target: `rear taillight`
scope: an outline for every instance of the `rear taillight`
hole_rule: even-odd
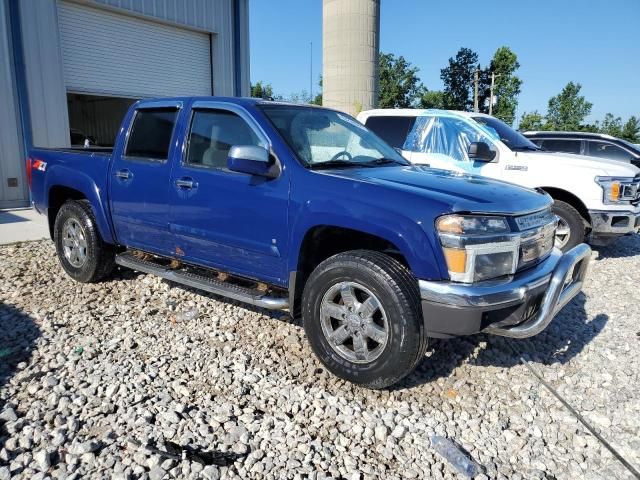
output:
[[[26,171],[29,188],[31,188],[32,180],[32,175],[33,161],[29,156],[26,161]]]

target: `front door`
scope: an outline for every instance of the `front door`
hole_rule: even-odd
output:
[[[251,118],[239,108],[224,103],[203,101],[194,103],[182,161],[174,167],[171,182],[170,228],[174,238],[174,252],[185,260],[242,275],[282,284],[286,281],[287,225],[288,197],[289,191],[287,175],[284,171],[277,179],[271,179],[230,171],[227,167],[227,158],[230,148],[235,145],[257,145],[269,148],[268,141]]]
[[[133,123],[122,151],[115,151],[110,180],[111,206],[112,216],[118,242],[123,245],[162,254],[170,253],[172,244],[168,226],[169,194],[171,163],[175,147],[171,141],[179,111],[178,104],[168,105],[151,108],[141,108],[134,112]]]

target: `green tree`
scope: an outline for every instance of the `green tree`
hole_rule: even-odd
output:
[[[446,109],[445,95],[443,91],[437,91],[425,91],[422,96],[418,105],[422,108]]]
[[[441,70],[441,78],[444,84],[444,93],[447,108],[459,110],[471,110],[473,107],[473,92],[474,72],[479,67],[477,53],[467,48],[462,48],[457,52],[456,56],[449,59],[449,65]]]
[[[263,98],[267,99],[269,98],[273,98],[274,94],[273,93],[273,89],[270,83],[269,84],[258,81],[255,85],[251,85],[251,97],[258,98]]]
[[[599,121],[595,121],[594,123],[581,124],[579,130],[583,132],[599,133],[600,131],[600,123]]]
[[[388,53],[380,53],[379,58],[379,91],[378,106],[381,108],[405,108],[416,106],[424,89],[417,75],[419,69],[415,67],[402,56],[398,56]]]
[[[521,117],[518,127],[520,131],[524,131],[545,130],[546,128],[544,116],[542,115],[536,110],[532,112],[525,112]]]
[[[510,125],[513,124],[518,103],[518,96],[521,91],[522,80],[514,74],[520,65],[517,60],[517,55],[507,47],[505,46],[499,48],[495,53],[488,70],[483,77],[483,81],[490,81],[492,71],[496,76],[494,88],[494,95],[497,100],[492,111],[493,115]],[[493,101],[489,97],[488,101]]]
[[[285,98],[280,99],[292,103],[303,104],[308,104],[312,103],[312,99],[308,91],[304,90],[298,92],[292,92],[289,96]]]
[[[563,89],[561,93],[551,98],[548,103],[548,109],[546,119],[550,129],[566,131],[569,130],[579,130],[581,125],[584,120],[591,112],[592,104],[586,100],[584,96],[580,95],[581,85],[578,83],[569,82]]]
[[[633,143],[640,143],[640,119],[634,116],[631,116],[622,128],[620,137]]]
[[[322,75],[320,75],[318,84],[319,88],[319,91],[311,101],[310,103],[313,104],[322,106],[323,96],[322,92],[323,82]]]
[[[621,117],[614,117],[614,115],[610,113],[606,113],[605,117],[599,126],[600,133],[607,134],[616,137],[621,137],[623,128],[622,120]]]

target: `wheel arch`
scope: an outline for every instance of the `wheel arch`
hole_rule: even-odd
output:
[[[103,240],[108,243],[113,243],[113,237],[105,214],[101,208],[97,211],[95,204],[101,205],[98,194],[87,194],[86,189],[80,189],[61,184],[56,184],[49,187],[47,198],[47,212],[49,231],[51,239],[53,240],[55,220],[60,209],[67,201],[72,200],[78,201],[83,200],[87,201],[95,217],[98,230]]]
[[[306,281],[317,265],[328,258],[339,253],[352,250],[370,250],[384,253],[395,259],[410,270],[414,271],[411,265],[417,261],[411,253],[399,243],[379,234],[375,234],[364,230],[329,224],[319,224],[309,228],[302,237],[299,245],[297,259],[290,269],[289,286],[290,307],[292,314],[296,315],[299,311],[301,295]]]
[[[591,226],[591,218],[587,208],[579,197],[572,193],[557,187],[539,187],[550,195],[553,199],[562,201],[574,207],[580,214],[588,225]]]

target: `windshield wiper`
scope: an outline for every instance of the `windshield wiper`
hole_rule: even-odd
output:
[[[329,168],[352,167],[366,167],[368,162],[356,162],[345,160],[332,160],[328,161],[315,163],[308,165],[308,168],[313,170]]]
[[[328,168],[353,167],[366,167],[370,168],[382,165],[391,164],[396,164],[406,166],[410,164],[401,161],[383,157],[372,161],[360,162],[345,160],[331,160],[329,161],[316,163],[308,165],[308,168],[314,170]]]
[[[373,165],[375,165],[396,164],[405,166],[409,165],[409,163],[404,161],[397,160],[389,158],[383,157],[366,163]]]

